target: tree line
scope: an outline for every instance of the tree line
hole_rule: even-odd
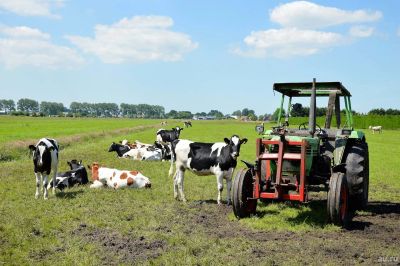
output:
[[[138,118],[189,119],[193,119],[193,117],[211,117],[217,119],[228,118],[232,116],[243,119],[252,121],[259,120],[263,121],[268,120],[277,120],[279,109],[277,108],[273,114],[269,114],[257,115],[254,110],[247,108],[235,111],[230,115],[224,115],[220,110],[211,110],[208,112],[201,112],[193,113],[189,111],[184,111],[170,110],[167,114],[164,107],[159,105],[139,104],[134,104],[122,103],[119,105],[115,103],[100,103],[72,102],[68,108],[62,103],[44,101],[40,102],[32,99],[22,98],[15,103],[13,99],[0,99],[0,112],[3,114],[20,115],[41,116],[58,116],[91,117],[119,117]],[[295,117],[307,117],[309,113],[309,107],[304,107],[299,102],[292,105],[290,116]],[[390,109],[377,108],[369,110],[368,115],[400,115],[400,110],[396,109]],[[326,116],[326,108],[316,108],[316,117]],[[285,116],[285,111],[284,109],[281,116]],[[353,112],[355,115],[360,114],[354,111]]]

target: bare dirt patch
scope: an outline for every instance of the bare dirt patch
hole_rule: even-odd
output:
[[[95,228],[90,228],[85,225],[87,224],[81,224],[77,229],[73,231],[73,235],[77,235],[83,237],[88,242],[97,243],[105,251],[100,254],[102,256],[101,260],[104,265],[111,265],[123,263],[132,264],[145,260],[157,258],[159,256],[166,250],[167,246],[166,242],[163,240],[149,240],[142,236],[132,236],[134,235],[124,236],[117,232],[110,230]],[[110,257],[111,254],[114,258]]]
[[[190,211],[183,207],[175,209],[180,221],[191,225],[185,233],[197,232],[201,231],[207,235],[222,239],[239,238],[254,243],[248,247],[248,262],[261,263],[268,258],[268,263],[274,263],[279,264],[292,258],[298,263],[308,263],[313,262],[341,264],[376,264],[380,259],[395,256],[400,260],[400,203],[371,202],[367,211],[355,217],[352,226],[346,230],[342,229],[336,232],[327,232],[321,229],[313,231],[301,232],[282,232],[253,230],[244,226],[238,222],[229,220],[228,216],[232,211],[231,206],[218,205],[211,201],[200,201],[187,204]]]

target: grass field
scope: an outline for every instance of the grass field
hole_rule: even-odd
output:
[[[126,139],[152,143],[160,121],[151,120],[46,118],[30,118],[0,117],[0,144],[4,147],[1,153],[8,159],[0,162],[0,265],[52,264],[61,265],[108,265],[112,264],[187,265],[310,264],[370,264],[385,260],[400,260],[400,171],[398,167],[400,156],[400,131],[386,131],[382,134],[367,134],[370,151],[370,207],[355,217],[352,230],[344,230],[326,223],[324,194],[315,195],[317,199],[307,204],[277,203],[266,205],[259,203],[256,216],[238,221],[234,217],[230,206],[219,206],[215,203],[217,195],[215,176],[198,177],[190,173],[185,176],[185,189],[188,203],[176,202],[173,198],[172,180],[167,177],[170,162],[139,162],[116,158],[115,154],[106,152],[111,142]],[[109,189],[91,190],[87,187],[76,187],[50,196],[48,201],[34,199],[35,185],[32,162],[24,145],[44,136],[58,138],[61,145],[59,171],[67,170],[66,160],[82,159],[86,165],[96,161],[104,165],[121,169],[136,169],[152,179],[152,188],[148,190],[116,190]],[[254,161],[255,141],[254,123],[245,123],[233,121],[194,121],[193,128],[183,129],[181,138],[207,142],[221,141],[235,133],[250,140],[242,146],[240,159]],[[168,127],[178,125],[178,121],[169,121]],[[240,161],[237,168],[244,166]]]

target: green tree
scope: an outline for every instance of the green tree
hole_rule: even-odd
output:
[[[62,103],[50,102],[42,101],[40,104],[40,112],[44,114],[45,115],[57,115],[61,114],[64,110],[65,109],[63,104]]]
[[[272,115],[271,119],[274,121],[277,121],[278,119],[279,112],[280,108],[277,108]],[[285,109],[282,109],[281,120],[286,114]]]
[[[20,111],[30,113],[30,114],[39,112],[39,103],[36,101],[31,99],[25,98],[21,98],[23,99],[19,99],[17,103],[17,109]]]
[[[8,100],[4,99],[1,99],[0,102],[0,110],[3,110],[6,114],[10,113],[10,112],[15,110],[15,104],[13,100],[12,99]]]
[[[233,112],[232,115],[240,117],[241,115],[242,117],[242,111],[241,110],[237,110]]]
[[[224,114],[221,112],[217,110],[209,110],[211,111],[207,114],[210,116],[214,116],[217,118],[215,119],[220,119],[224,117]]]

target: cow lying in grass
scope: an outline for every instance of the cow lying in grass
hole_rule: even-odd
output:
[[[33,155],[34,172],[36,177],[36,189],[35,198],[38,199],[40,192],[40,184],[42,181],[44,199],[48,199],[48,177],[52,172],[52,181],[54,187],[56,182],[56,176],[58,164],[58,156],[59,146],[56,140],[48,138],[43,138],[38,141],[36,145],[29,145],[29,149],[30,149]],[[53,188],[53,194],[55,194],[55,187]]]
[[[166,160],[170,159],[170,148],[166,145],[155,143],[154,145],[144,144],[136,141],[135,148],[133,148],[132,143],[130,146],[125,140],[121,142],[126,144],[120,144],[113,142],[109,148],[109,152],[115,151],[119,157],[124,158],[129,158],[135,160],[146,160],[155,161]]]
[[[188,169],[197,175],[215,175],[217,179],[217,184],[218,194],[217,203],[221,205],[221,193],[223,190],[223,179],[226,178],[227,188],[227,204],[231,203],[231,181],[233,172],[237,164],[237,159],[239,155],[241,145],[247,142],[247,138],[241,139],[237,135],[233,135],[230,139],[226,138],[223,140],[226,142],[212,143],[204,143],[194,142],[187,140],[176,140],[172,142],[172,155],[173,153],[169,175],[170,177],[173,172],[173,162],[176,161],[176,171],[174,177],[174,197],[178,200],[186,201],[183,184],[185,170]]]
[[[72,187],[76,184],[81,185],[87,184],[89,182],[88,177],[88,175],[85,167],[82,163],[82,161],[72,160],[67,162],[70,167],[70,171],[63,172],[61,173],[57,173],[56,179],[56,183],[55,187],[61,190],[65,188]],[[51,183],[51,187],[53,187]]]
[[[149,179],[138,171],[119,170],[100,166],[96,162],[90,167],[92,175],[93,183],[89,188],[100,188],[106,186],[116,189],[127,187],[130,188],[151,188],[151,183]]]

